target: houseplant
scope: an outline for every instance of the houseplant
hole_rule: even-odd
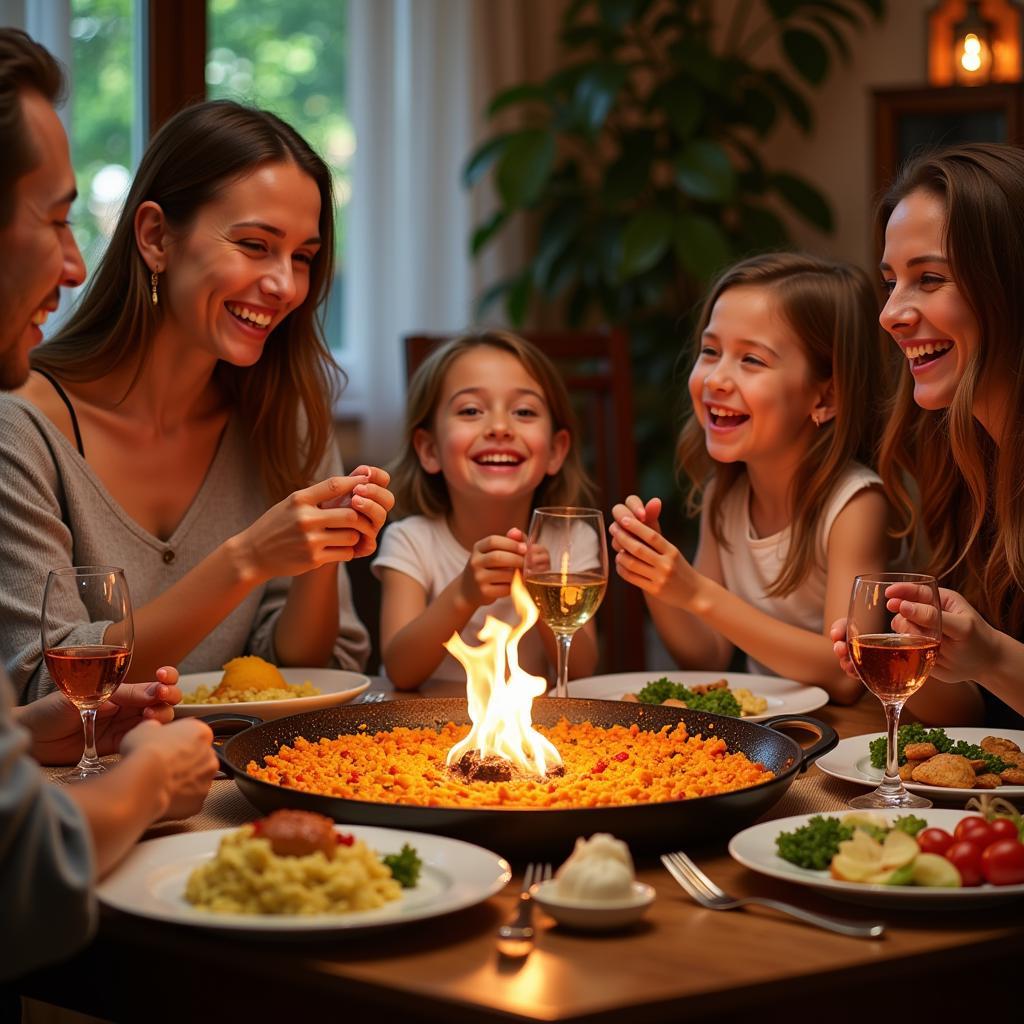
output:
[[[486,112],[492,120],[519,123],[486,139],[469,158],[463,177],[468,188],[492,174],[500,205],[474,232],[471,245],[476,255],[517,216],[529,216],[537,238],[525,265],[494,285],[481,298],[481,310],[502,299],[510,322],[523,326],[540,304],[552,304],[568,326],[602,323],[626,326],[631,337],[638,410],[637,445],[659,455],[645,462],[644,488],[667,494],[677,413],[664,398],[695,307],[713,273],[743,254],[786,246],[790,239],[778,209],[787,208],[826,233],[833,229],[830,203],[814,185],[795,173],[766,167],[757,148],[782,118],[791,118],[808,134],[814,127],[806,92],[823,82],[836,58],[849,57],[851,36],[871,20],[884,18],[884,0],[738,0],[731,6],[706,0],[571,0],[564,13],[560,36],[565,64],[543,82],[521,84],[495,95]]]

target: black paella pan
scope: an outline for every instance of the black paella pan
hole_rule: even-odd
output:
[[[781,798],[798,774],[839,742],[836,732],[826,724],[803,715],[781,715],[760,724],[693,710],[628,702],[548,697],[533,702],[533,724],[552,726],[563,716],[573,723],[589,721],[597,727],[638,724],[641,729],[654,730],[683,721],[691,734],[716,735],[724,739],[730,751],[741,751],[774,772],[773,780],[730,793],[660,803],[579,809],[524,809],[448,808],[372,802],[302,792],[247,776],[246,767],[302,737],[311,741],[355,733],[364,724],[371,733],[399,727],[440,729],[446,722],[468,723],[467,701],[462,698],[424,699],[333,707],[257,724],[229,738],[218,750],[223,770],[234,778],[241,792],[259,809],[299,808],[326,814],[341,823],[392,827],[457,836],[505,854],[567,851],[577,836],[608,831],[637,847],[669,849],[732,833],[752,822]],[[776,728],[788,723],[810,729],[820,737],[807,750]],[[205,718],[217,729],[245,717],[221,714]]]

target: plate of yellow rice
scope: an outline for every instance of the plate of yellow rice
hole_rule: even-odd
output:
[[[235,711],[268,720],[342,704],[351,700],[369,687],[370,681],[366,675],[349,671],[317,668],[279,668],[259,657],[250,655],[233,658],[223,666],[223,671],[188,674],[181,676],[179,684],[183,692],[183,700],[175,709],[176,718],[228,711]]]

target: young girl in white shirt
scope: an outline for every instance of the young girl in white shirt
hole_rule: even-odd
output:
[[[441,646],[456,631],[472,646],[487,614],[511,623],[520,621],[509,596],[514,571],[522,568],[526,549],[525,536],[532,508],[550,505],[579,505],[591,490],[574,444],[575,421],[564,382],[547,356],[533,345],[509,332],[492,331],[453,339],[434,351],[413,376],[408,393],[404,450],[395,466],[391,484],[401,516],[385,533],[372,570],[382,583],[381,646],[384,668],[396,688],[412,689],[428,678],[465,679],[464,669]],[[520,643],[520,664],[531,673],[544,676],[556,661],[555,636],[540,622]],[[596,667],[596,635],[591,621],[576,634],[570,654],[570,677],[588,675]]]
[[[705,302],[697,333],[698,351],[688,384],[693,410],[680,435],[676,461],[690,477],[689,509],[701,512],[699,543],[693,565],[662,535],[658,524],[663,501],[630,496],[613,510],[612,535],[618,573],[642,589],[660,637],[680,667],[719,670],[729,666],[735,646],[747,653],[749,668],[823,686],[836,703],[853,703],[864,689],[837,666],[827,628],[846,609],[854,575],[886,568],[888,505],[877,475],[863,464],[871,461],[884,397],[876,301],[866,275],[854,267],[798,254],[774,253],[746,259],[724,273]]]

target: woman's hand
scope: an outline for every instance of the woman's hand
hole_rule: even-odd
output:
[[[98,707],[96,721],[97,752],[102,756],[118,752],[126,734],[143,722],[168,723],[174,718],[173,705],[180,702],[182,694],[178,686],[178,672],[174,667],[164,666],[156,671],[157,681],[121,685],[107,702]],[[83,750],[83,733],[80,712],[63,693],[55,692],[17,711],[17,721],[29,731],[32,737],[32,754],[41,764],[69,764],[79,760]]]
[[[253,525],[232,539],[241,574],[259,584],[275,576],[293,577],[330,563],[344,562],[370,554],[376,549],[376,538],[394,502],[393,494],[385,488],[390,478],[385,471],[375,467],[362,466],[351,476],[330,478],[293,493],[263,514]]]
[[[623,504],[616,505],[612,511],[614,521],[609,527],[613,548],[616,552],[616,570],[623,579],[668,604],[689,611],[702,577],[661,533],[659,521],[662,503],[660,498],[653,498],[645,505],[637,495],[630,495]]]
[[[494,535],[483,538],[474,545],[470,558],[463,571],[459,590],[460,596],[471,610],[493,603],[497,599],[508,596],[515,572],[523,568],[526,549],[525,537],[520,529],[512,528],[504,536]]]
[[[930,676],[943,682],[957,682],[965,680],[983,680],[991,674],[998,653],[997,632],[959,593],[939,587],[941,611],[941,646]],[[930,589],[911,583],[892,584],[886,589],[887,609],[897,613],[893,620],[893,629],[902,633],[929,632],[932,636],[939,616],[934,607],[926,603]]]
[[[121,749],[126,763],[137,757],[153,757],[159,765],[159,813],[156,820],[177,820],[197,813],[201,808],[218,767],[218,760],[212,749],[213,734],[208,725],[195,718],[187,718],[162,726],[153,721],[145,722],[125,736]]]

